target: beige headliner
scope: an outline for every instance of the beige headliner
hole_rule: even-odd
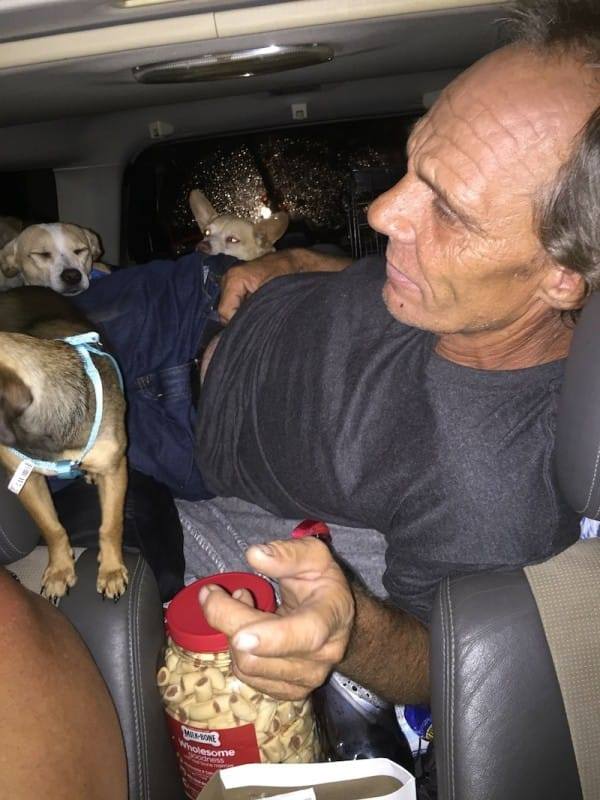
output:
[[[377,19],[408,14],[499,4],[504,0],[488,0],[484,3],[479,0],[339,0],[333,4],[330,0],[296,0],[252,8],[245,8],[133,22],[78,31],[26,38],[0,43],[0,69],[16,69],[34,65],[89,57],[131,50],[201,41],[220,40],[230,37],[351,21]]]

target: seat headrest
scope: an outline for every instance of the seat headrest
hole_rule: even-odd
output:
[[[589,299],[576,326],[566,366],[565,378],[560,397],[558,415],[556,456],[559,483],[567,501],[575,510],[592,519],[600,519],[600,292],[595,292]]]

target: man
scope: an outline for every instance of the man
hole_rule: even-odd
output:
[[[392,603],[380,602],[346,577],[327,548],[317,541],[275,542],[250,548],[247,559],[254,569],[280,580],[283,603],[277,617],[254,611],[249,596],[230,597],[217,587],[204,587],[199,598],[209,622],[229,635],[238,676],[273,696],[299,698],[323,682],[333,667],[395,702],[416,702],[428,699],[428,617],[436,585],[445,574],[530,563],[562,550],[577,538],[577,518],[560,497],[551,462],[555,401],[572,333],[564,314],[582,306],[587,291],[596,287],[600,248],[592,224],[598,177],[589,168],[598,162],[600,78],[592,63],[600,54],[599,11],[579,15],[586,4],[539,3],[525,23],[539,39],[508,46],[480,61],[450,85],[410,136],[408,175],[369,208],[370,225],[389,237],[384,266],[367,260],[334,275],[299,275],[269,284],[237,314],[223,336],[206,375],[199,421],[199,463],[212,490],[252,501],[281,516],[303,515],[382,530],[387,540],[385,581]],[[228,319],[244,295],[277,273],[322,270],[323,264],[292,252],[284,261],[233,270],[226,283],[221,312]],[[577,202],[585,208],[584,220],[577,217]]]

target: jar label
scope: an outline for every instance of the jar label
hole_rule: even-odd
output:
[[[213,730],[201,729],[181,722],[166,714],[171,736],[179,766],[186,795],[191,800],[196,800],[199,793],[216,771],[233,766],[251,763],[261,763],[254,724],[248,724],[233,728]]]

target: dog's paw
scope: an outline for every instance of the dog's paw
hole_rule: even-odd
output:
[[[68,593],[70,588],[75,585],[77,578],[75,572],[74,565],[72,564],[62,567],[58,567],[50,565],[46,568],[42,578],[42,585],[41,594],[51,602],[56,605],[62,596]]]
[[[97,587],[97,591],[104,597],[118,601],[127,588],[129,576],[126,568],[122,563],[114,567],[109,568],[101,565],[98,570]]]

